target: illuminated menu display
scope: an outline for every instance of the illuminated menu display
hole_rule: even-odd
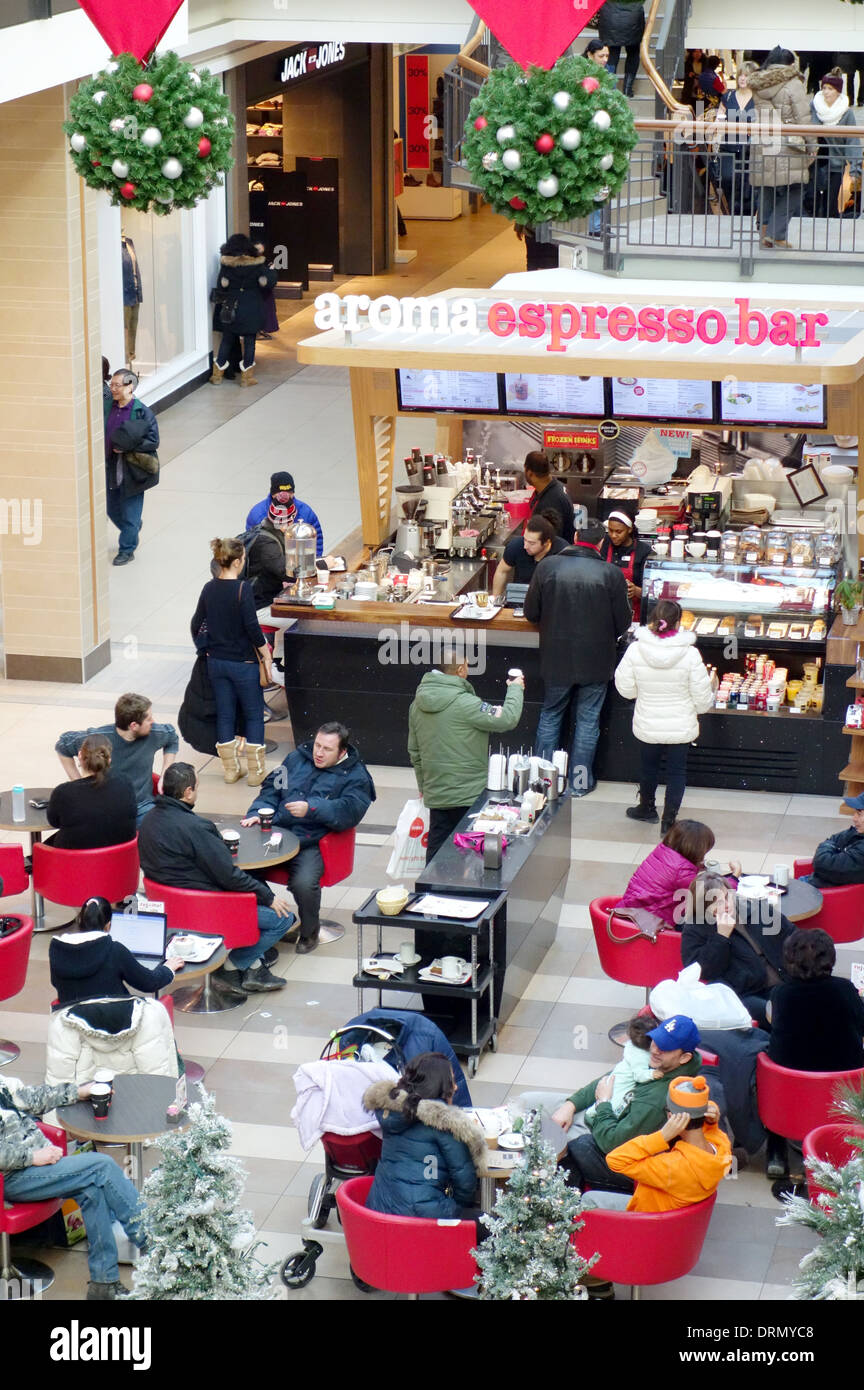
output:
[[[396,374],[400,408],[407,410],[426,410],[437,413],[452,411],[469,414],[478,413],[499,413],[498,374],[494,373],[431,370],[399,369]]]
[[[612,417],[639,419],[652,419],[691,424],[712,423],[714,415],[712,382],[681,379],[640,379],[625,377],[612,379]]]
[[[825,392],[823,386],[769,382],[748,382],[730,378],[721,383],[721,421],[732,424],[785,424],[796,428],[824,427],[826,422]]]
[[[508,413],[517,414],[602,419],[605,413],[604,378],[541,374],[537,375],[506,373],[504,377],[505,387],[505,407]]]

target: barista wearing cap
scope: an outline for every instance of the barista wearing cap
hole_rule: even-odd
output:
[[[288,471],[281,471],[271,475],[269,495],[251,509],[247,516],[245,524],[247,531],[266,521],[272,504],[287,510],[286,525],[301,522],[306,522],[315,528],[317,538],[316,545],[316,553],[319,558],[323,555],[323,530],[318,516],[309,505],[296,499],[294,478]]]
[[[651,553],[651,547],[635,535],[633,519],[623,510],[613,510],[608,516],[605,523],[607,534],[599,548],[601,558],[616,565],[622,572],[627,583],[627,592],[631,603],[634,622],[639,622],[644,564]]]
[[[719,1127],[720,1112],[704,1076],[678,1077],[669,1083],[666,1099],[666,1122],[657,1132],[636,1137],[609,1152],[605,1159],[611,1171],[623,1174],[636,1182],[635,1191],[628,1201],[626,1194],[588,1192],[584,1207],[618,1208],[636,1212],[661,1212],[679,1209],[703,1201],[712,1196],[731,1167],[731,1146],[729,1138]]]

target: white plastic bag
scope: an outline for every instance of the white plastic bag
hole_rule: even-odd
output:
[[[394,848],[386,870],[388,877],[400,878],[418,875],[425,867],[429,828],[429,812],[420,798],[407,801],[400,814],[396,825]]]
[[[670,979],[662,981],[651,991],[649,1001],[652,1012],[661,1020],[679,1014],[690,1017],[699,1028],[725,1030],[751,1028],[750,1013],[732,989],[721,982],[706,984],[701,982],[701,971],[698,963],[692,963],[679,973],[676,980]]]

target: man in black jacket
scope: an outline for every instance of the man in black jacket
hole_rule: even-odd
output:
[[[526,481],[534,490],[534,496],[532,500],[532,514],[542,515],[552,511],[558,516],[558,532],[564,541],[569,545],[574,534],[574,509],[573,504],[560,481],[552,477],[549,459],[542,451],[531,451],[526,456],[523,467]]]
[[[255,893],[260,941],[253,945],[233,949],[228,956],[235,969],[214,971],[213,980],[235,994],[271,991],[283,987],[286,980],[271,973],[268,967],[275,957],[275,943],[293,926],[294,916],[286,902],[276,899],[270,886],[239,869],[214,823],[193,813],[197,792],[197,776],[192,765],[177,762],[163,776],[163,793],[140,825],[138,845],[142,870],[146,877],[167,886],[198,891]],[[214,921],[214,929],[218,930],[218,916]]]
[[[819,843],[813,858],[813,871],[807,880],[817,887],[864,883],[864,794],[858,796],[845,798],[844,803],[852,812],[852,825]]]
[[[113,562],[116,567],[133,561],[142,522],[143,493],[158,482],[157,450],[159,445],[159,429],[154,413],[134,395],[138,382],[137,374],[128,370],[114,372],[109,384],[110,397],[103,400],[106,474],[106,509],[110,519],[119,530],[118,551]],[[137,455],[137,463],[129,458],[129,454]]]
[[[618,642],[630,626],[632,615],[623,572],[600,558],[597,547],[606,535],[601,525],[594,523],[580,531],[573,546],[559,554],[547,556],[532,580],[524,604],[525,617],[540,627],[540,665],[546,691],[534,745],[539,756],[549,759],[560,744],[564,714],[571,710],[573,728],[569,778],[574,796],[583,796],[594,789],[593,764],[599,732],[599,722],[608,684],[616,666]]]

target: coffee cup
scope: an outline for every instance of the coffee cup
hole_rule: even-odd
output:
[[[690,542],[686,548],[689,554],[694,558],[701,558],[705,555],[707,547],[707,543],[703,542]]]
[[[474,605],[478,608],[487,608],[489,601],[489,596],[488,591],[478,590],[473,595]]]
[[[789,866],[785,864],[776,864],[773,869],[772,876],[774,884],[778,887],[788,887],[789,879]]]
[[[507,674],[509,680],[517,680],[523,678],[523,671],[519,668],[510,668]]]
[[[654,541],[653,549],[656,554],[662,556],[667,556],[669,552],[669,541],[665,539]]]
[[[221,831],[222,840],[227,844],[233,856],[239,852],[240,838],[239,832],[232,829],[225,829]]]
[[[111,1102],[112,1094],[111,1085],[101,1082],[93,1082],[90,1097],[94,1112],[94,1119],[103,1120],[107,1117]]]
[[[463,963],[459,958],[452,956],[446,956],[441,959],[442,978],[449,980],[458,980],[461,976],[463,972]]]
[[[413,941],[402,941],[399,947],[399,959],[404,965],[409,966],[413,965],[417,962],[419,958]]]
[[[259,808],[256,814],[258,815],[262,831],[269,831],[272,826],[275,814],[274,808]]]

